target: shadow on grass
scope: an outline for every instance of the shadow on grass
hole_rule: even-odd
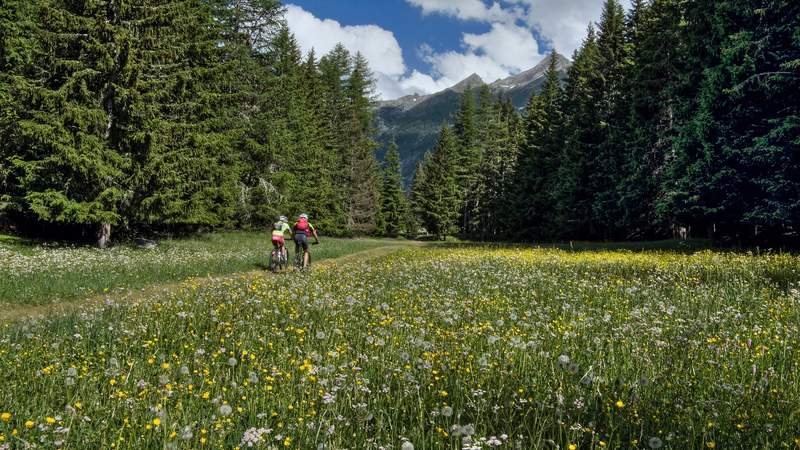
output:
[[[453,248],[486,247],[521,249],[555,249],[570,252],[626,251],[631,252],[660,252],[683,253],[688,254],[703,250],[742,252],[748,251],[748,249],[719,248],[714,246],[711,241],[698,239],[685,241],[675,240],[630,242],[590,242],[584,241],[562,242],[534,242],[530,243],[506,242],[449,241],[445,242],[439,241],[436,247]]]

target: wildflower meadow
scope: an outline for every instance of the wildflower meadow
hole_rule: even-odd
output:
[[[173,291],[127,301],[110,298],[69,313],[8,322],[0,326],[0,448],[125,449],[139,448],[386,449],[682,449],[799,448],[800,440],[800,257],[704,252],[684,254],[666,252],[586,251],[484,247],[445,248],[440,246],[399,250],[383,256],[324,262],[310,272],[229,277],[214,283],[186,282]]]

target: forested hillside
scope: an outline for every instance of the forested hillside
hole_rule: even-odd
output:
[[[0,215],[20,231],[44,235],[108,235],[111,229],[131,234],[156,230],[187,231],[202,228],[258,226],[273,221],[276,215],[307,212],[323,231],[339,234],[372,233],[378,225],[382,177],[374,155],[372,108],[374,83],[365,59],[338,46],[329,54],[304,56],[283,22],[283,8],[277,0],[208,1],[164,0],[5,0],[0,7]]]
[[[590,27],[581,47],[575,54],[565,84],[559,83],[555,57],[543,91],[532,98],[521,116],[505,100],[482,97],[477,106],[471,94],[465,94],[455,125],[442,130],[436,147],[418,166],[411,189],[416,216],[428,230],[439,235],[458,233],[485,239],[635,239],[665,237],[680,233],[741,241],[782,242],[797,235],[800,224],[800,2],[788,0],[636,0],[627,14],[617,0],[606,0],[601,22]]]
[[[339,45],[327,55],[304,55],[283,21],[284,10],[278,0],[5,0],[0,7],[0,226],[39,236],[97,236],[103,245],[113,232],[125,235],[263,226],[280,214],[308,213],[325,234],[414,234],[422,228],[435,235],[458,234],[479,239],[646,239],[682,234],[774,241],[797,235],[800,224],[800,2],[789,0],[635,0],[627,13],[616,0],[606,0],[602,20],[590,28],[564,79],[564,63],[555,50],[540,88],[521,113],[508,92],[485,86],[463,92],[453,126],[446,126],[417,165],[409,193],[404,192],[397,145],[379,165],[373,78],[365,58]],[[403,140],[409,129],[389,135]]]
[[[395,141],[399,148],[404,180],[407,185],[413,176],[415,166],[425,153],[434,147],[442,124],[452,125],[455,114],[458,110],[460,97],[468,88],[472,88],[475,95],[479,95],[481,89],[486,83],[477,74],[473,74],[457,84],[440,92],[428,95],[411,95],[395,100],[378,102],[375,114],[378,133],[377,139],[383,149],[388,149],[389,142]],[[523,109],[532,95],[539,92],[544,84],[546,71],[550,64],[549,58],[544,58],[541,62],[532,68],[510,77],[492,82],[486,86],[493,96],[506,98],[519,110]],[[566,78],[566,73],[571,61],[557,54],[558,62],[557,69],[562,79]]]

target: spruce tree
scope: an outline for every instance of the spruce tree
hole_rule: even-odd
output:
[[[427,214],[426,203],[428,196],[426,189],[428,185],[426,168],[431,164],[431,152],[426,152],[420,160],[416,164],[411,184],[410,195],[410,208],[413,218],[412,222],[420,225],[430,231],[433,227],[429,221],[429,217]],[[414,229],[415,235],[417,230]]]
[[[327,163],[323,169],[336,187],[329,198],[335,207],[329,211],[333,216],[337,228],[350,230],[348,214],[346,185],[348,185],[349,175],[344,157],[349,143],[348,136],[344,131],[348,126],[348,100],[345,90],[345,83],[352,69],[350,55],[343,45],[337,44],[330,52],[322,57],[319,62],[319,76],[321,91],[321,101],[322,111],[317,117],[321,141],[324,146],[324,153]]]
[[[128,165],[127,157],[116,150],[116,142],[119,138],[115,99],[122,68],[126,63],[127,55],[116,2],[80,2],[55,1],[44,3],[40,8],[35,5],[9,4],[4,11],[17,11],[19,23],[10,27],[3,35],[3,62],[10,70],[3,69],[4,95],[21,95],[12,102],[4,102],[3,113],[4,159],[10,162],[4,176],[11,188],[6,197],[10,209],[33,220],[49,224],[89,226],[99,231],[98,244],[104,247],[110,236],[110,226],[124,221],[120,211],[125,195],[125,170]],[[31,24],[31,13],[39,26]],[[27,31],[33,35],[15,35]],[[9,89],[25,89],[12,93]]]
[[[321,228],[334,229],[327,213],[325,192],[319,192],[318,187],[328,188],[328,177],[323,175],[324,158],[320,132],[315,119],[315,105],[310,102],[309,89],[317,88],[313,60],[304,63],[295,38],[284,28],[273,43],[272,62],[277,83],[273,88],[271,115],[271,137],[271,176],[283,199],[280,203],[280,214],[310,214]]]
[[[417,210],[421,213],[421,218],[429,233],[443,239],[447,235],[457,231],[457,223],[459,211],[459,200],[457,180],[457,171],[455,166],[457,147],[457,140],[453,131],[449,126],[444,126],[442,130],[435,149],[429,160],[424,165],[424,176],[419,181],[420,185],[415,187],[414,197]]]
[[[589,177],[590,188],[593,192],[592,211],[592,224],[597,237],[606,239],[614,237],[617,232],[616,222],[620,214],[617,187],[623,177],[623,143],[625,134],[623,126],[626,113],[624,106],[625,90],[625,76],[630,65],[629,48],[626,38],[626,27],[624,10],[617,0],[606,0],[598,31],[597,45],[600,63],[597,69],[599,82],[594,93],[598,105],[600,116],[599,128],[600,142],[592,151],[593,169]]]
[[[30,93],[37,88],[39,81],[47,76],[44,72],[49,64],[44,58],[44,37],[36,19],[40,16],[40,2],[32,2],[24,0],[9,0],[0,5],[0,220],[4,216],[13,219],[29,214],[24,198],[25,191],[18,177],[21,173],[14,169],[14,162],[24,156],[20,144],[21,116],[27,115],[32,103]]]
[[[475,101],[475,94],[472,89],[468,89],[461,95],[460,106],[455,118],[454,131],[458,139],[458,162],[457,166],[459,191],[463,192],[462,198],[460,227],[467,234],[474,232],[475,216],[479,207],[477,203],[480,199],[478,172],[482,159],[481,137],[477,120],[477,115]]]
[[[214,20],[210,3],[185,1],[147,0],[130,9],[134,32],[135,65],[130,74],[135,80],[126,109],[137,132],[127,136],[124,145],[132,149],[134,168],[132,183],[133,196],[131,216],[139,223],[151,225],[164,225],[194,229],[204,226],[222,226],[230,223],[236,206],[237,190],[236,156],[226,133],[230,120],[227,96],[221,95],[229,68],[222,60],[224,48],[219,45],[221,24]]]
[[[673,174],[676,180],[666,188],[670,210],[676,220],[708,231],[743,236],[758,234],[758,227],[771,227],[776,234],[798,223],[800,160],[796,151],[800,134],[798,101],[800,46],[798,42],[800,5],[789,1],[764,2],[760,1],[731,0],[715,3],[702,13],[690,8],[687,12],[689,60],[706,63],[691,117],[682,130],[678,145],[678,157]],[[700,39],[719,45],[710,49],[700,45]],[[715,25],[710,30],[702,29],[709,22]]]
[[[494,106],[494,113],[486,128],[484,147],[484,155],[479,173],[482,180],[482,188],[477,230],[482,239],[497,239],[506,232],[503,212],[507,210],[510,196],[508,190],[511,185],[510,181],[516,168],[517,156],[516,138],[513,133],[511,126],[514,121],[513,116],[517,114],[508,102],[498,100]]]
[[[346,92],[348,103],[348,119],[347,126],[343,131],[350,137],[342,155],[346,170],[347,214],[347,224],[352,231],[359,233],[371,233],[375,231],[380,205],[380,173],[374,153],[378,146],[374,140],[372,108],[374,95],[374,78],[363,55],[359,53],[353,58],[352,67],[346,86]]]
[[[381,210],[378,233],[385,236],[396,237],[403,233],[408,210],[407,200],[403,190],[400,158],[397,145],[394,141],[391,141],[385,159],[382,170]]]
[[[226,118],[225,133],[235,153],[236,167],[230,168],[237,171],[239,192],[235,222],[240,226],[262,226],[273,221],[278,199],[275,186],[271,184],[270,168],[273,161],[269,146],[268,130],[272,130],[269,116],[275,77],[267,58],[280,31],[284,9],[277,0],[209,0],[215,20],[219,26],[221,56],[226,68],[220,94],[226,97],[226,111],[219,111],[219,115]]]
[[[658,238],[667,236],[663,222],[656,212],[657,204],[668,168],[677,129],[678,90],[683,74],[682,66],[681,24],[683,12],[680,0],[655,0],[646,6],[637,1],[631,14],[629,29],[633,65],[627,72],[625,104],[627,115],[623,139],[617,140],[624,148],[624,174],[618,185],[620,211],[618,223],[626,238]],[[664,42],[673,42],[678,45],[664,45]]]
[[[333,151],[325,140],[329,133],[323,118],[325,113],[324,90],[315,53],[312,49],[307,56],[302,68],[302,84],[305,95],[304,101],[311,115],[311,121],[308,125],[312,138],[315,143],[314,154],[310,156],[312,163],[309,174],[315,174],[313,180],[314,189],[307,200],[311,202],[309,210],[315,218],[315,223],[320,228],[329,232],[341,229],[341,224],[345,222],[343,205],[340,197],[342,189],[341,185],[335,182],[335,177],[339,174],[341,162],[340,155]]]
[[[597,170],[595,156],[597,147],[603,142],[604,138],[601,109],[595,98],[601,87],[601,76],[599,70],[601,60],[597,44],[597,38],[594,28],[590,26],[588,34],[581,47],[575,54],[564,89],[564,110],[565,118],[563,128],[564,147],[554,186],[553,206],[555,219],[553,225],[554,237],[585,237],[596,236],[596,227],[592,221],[594,191],[590,183],[590,175]]]
[[[529,239],[548,237],[553,224],[554,208],[554,199],[553,194],[556,181],[555,176],[560,165],[562,148],[561,136],[562,116],[561,106],[562,98],[561,83],[557,69],[558,55],[554,50],[550,56],[550,62],[542,92],[531,97],[526,112],[522,138],[519,147],[519,164],[514,183],[515,230],[522,238]]]

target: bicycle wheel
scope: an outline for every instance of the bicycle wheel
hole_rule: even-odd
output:
[[[280,257],[278,253],[274,249],[271,254],[270,259],[269,270],[273,272],[277,272],[280,262]]]

